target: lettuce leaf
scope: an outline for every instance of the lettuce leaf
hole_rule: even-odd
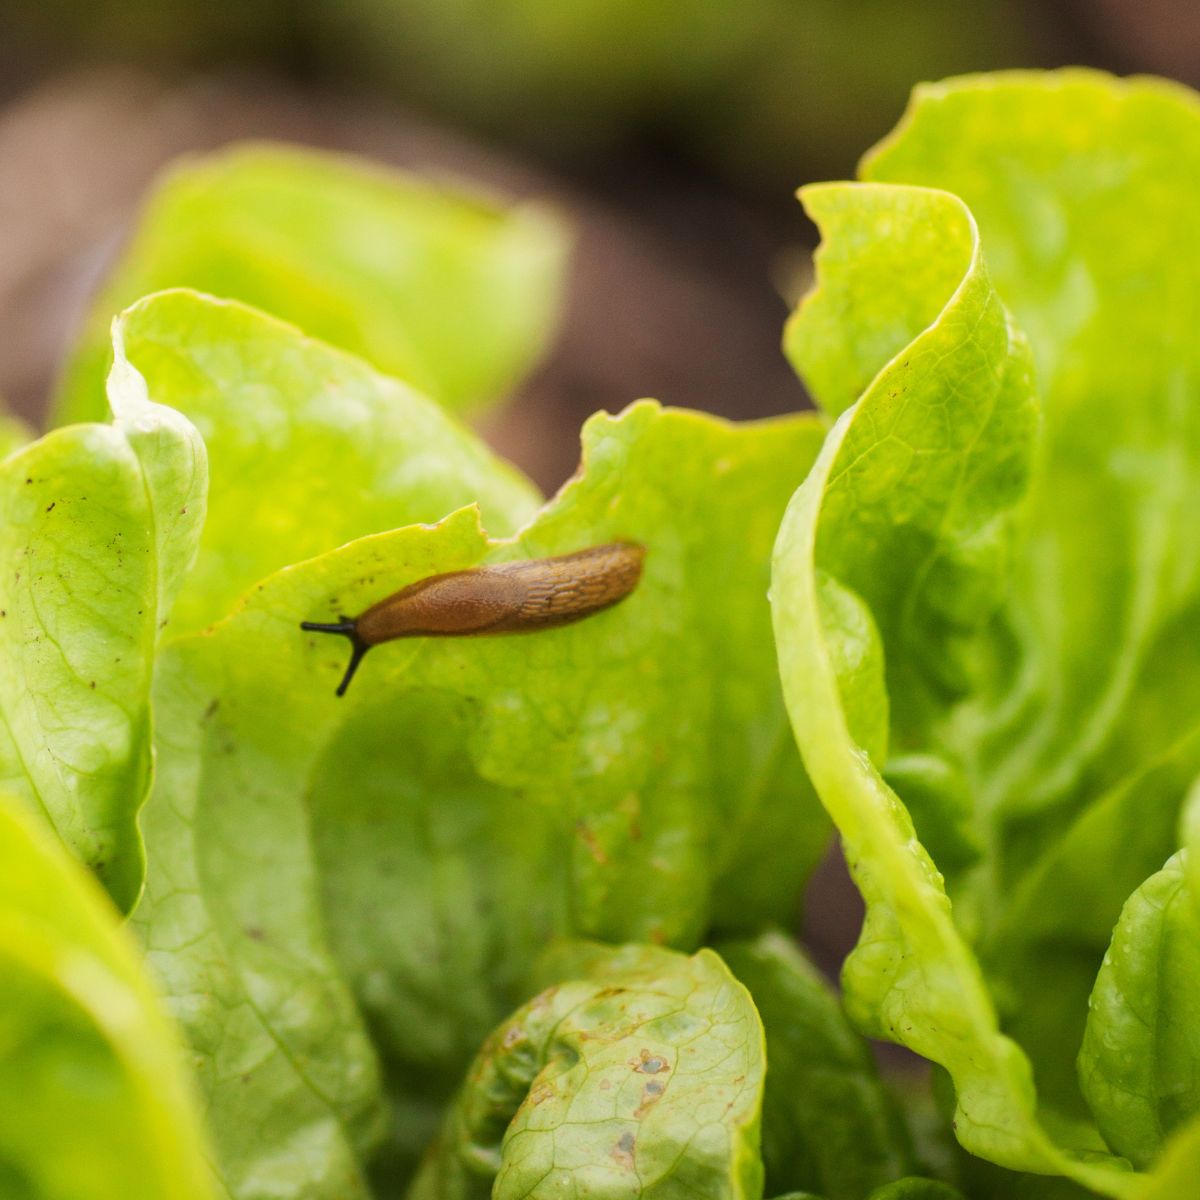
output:
[[[1012,820],[1052,805],[1086,803],[1096,785],[1077,791],[1088,767],[1121,721],[1152,637],[1196,593],[1200,577],[1200,530],[1193,516],[1200,501],[1200,410],[1190,399],[1200,381],[1200,350],[1193,335],[1200,309],[1190,257],[1180,250],[1196,237],[1186,179],[1200,176],[1200,101],[1187,89],[1154,80],[1119,81],[1096,72],[1068,71],[1043,75],[1017,73],[956,81],[919,89],[901,126],[863,164],[863,178],[946,188],[965,200],[980,225],[998,290],[1031,340],[1046,419],[1045,442],[1028,503],[1029,551],[1019,557],[1007,615],[1022,660],[1022,689],[972,735],[986,739],[986,804]],[[1104,536],[1089,536],[1102,512]]]
[[[1133,893],[1122,911],[1091,996],[1086,1031],[1079,1060],[1082,1089],[1108,1143],[1140,1167],[1152,1164],[1172,1130],[1200,1111],[1200,1002],[1195,991],[1200,971],[1200,920],[1189,892],[1182,851]]]
[[[777,561],[777,627],[792,718],[816,787],[837,821],[869,909],[863,938],[846,971],[849,1010],[866,1029],[887,1032],[947,1066],[957,1088],[957,1135],[966,1148],[1016,1170],[1063,1173],[1098,1191],[1127,1193],[1136,1182],[1079,1159],[1103,1147],[1074,1075],[1089,990],[1124,898],[1175,848],[1174,826],[1186,785],[1200,767],[1195,618],[1200,607],[1200,409],[1189,399],[1200,379],[1194,329],[1200,301],[1186,252],[1195,231],[1178,181],[1200,171],[1200,108],[1190,92],[1153,81],[1120,82],[1088,71],[969,78],[919,89],[901,128],[863,163],[863,177],[927,198],[946,188],[977,218],[997,295],[1028,333],[1044,408],[1044,430],[1013,457],[1012,427],[978,425],[980,404],[1002,412],[1004,391],[985,364],[989,321],[963,304],[971,285],[939,223],[910,229],[904,201],[835,226],[827,211],[817,290],[792,321],[787,348],[825,406],[844,415],[784,526]],[[941,388],[914,398],[907,374],[924,344],[948,346],[928,375]],[[1110,1143],[1148,1164],[1155,1147],[1117,1136],[1111,1111],[1104,1127]],[[1001,1029],[1033,1055],[1044,1103],[1035,1100],[1027,1061]],[[1065,1158],[1041,1130],[1079,1152]],[[990,1100],[983,1129],[971,1111]],[[842,710],[829,719],[831,688]],[[954,1025],[944,1005],[957,993]],[[950,880],[954,920],[942,892]]]
[[[122,910],[132,908],[142,885],[143,855],[135,818],[148,790],[151,767],[150,692],[153,658],[160,631],[195,552],[205,509],[207,468],[204,444],[194,427],[177,412],[148,400],[143,379],[125,363],[119,361],[108,379],[111,425],[88,424],[61,429],[10,454],[0,467],[0,639],[0,783],[41,815],[71,851],[96,872]]]
[[[506,207],[453,186],[392,172],[351,158],[278,145],[250,143],[179,162],[164,175],[143,211],[135,237],[99,297],[60,384],[56,405],[59,422],[95,419],[102,410],[101,385],[109,356],[108,326],[112,316],[150,292],[184,286],[256,305],[394,374],[454,410],[470,409],[503,396],[544,350],[558,306],[567,240],[561,222],[542,206],[526,203]]]
[[[118,915],[99,888],[10,797],[0,797],[0,976],[4,979],[0,1014],[0,1097],[4,1097],[0,1134],[0,1194],[37,1200],[70,1196],[79,1200],[104,1200],[117,1195],[133,1200],[211,1200],[216,1194],[190,1086],[184,1077],[182,1048],[144,974],[135,945],[118,926]]]
[[[882,779],[887,744],[908,751],[932,741],[956,700],[972,690],[976,650],[1001,599],[1014,510],[1028,480],[1036,429],[1029,357],[990,281],[971,214],[957,197],[931,190],[881,185],[838,185],[805,190],[803,199],[823,233],[817,289],[794,317],[788,342],[803,369],[815,357],[820,394],[838,406],[868,379],[866,390],[835,424],[812,471],[789,505],[776,545],[772,600],[785,697],[809,775],[841,833],[848,863],[868,906],[864,930],[842,973],[848,1008],[860,1029],[902,1043],[947,1068],[956,1090],[955,1131],[964,1148],[1011,1169],[1065,1174],[1109,1195],[1128,1195],[1134,1180],[1114,1166],[1084,1161],[1057,1148],[1038,1121],[1031,1069],[1019,1047],[1003,1034],[977,960],[956,923],[942,881],[900,799]],[[934,280],[942,290],[936,307],[895,293],[927,290]],[[892,729],[880,732],[870,713],[887,710],[891,695]],[[923,263],[921,270],[897,274],[899,260]],[[877,646],[886,652],[886,694]],[[869,365],[882,350],[891,360]]]
[[[1151,946],[1135,947],[1131,942],[1114,940],[1113,950],[1124,958],[1125,969],[1140,957],[1145,961],[1166,948],[1169,966],[1163,978],[1170,979],[1170,959],[1194,950],[1194,943],[1179,946],[1174,937],[1179,925],[1194,925],[1200,918],[1200,779],[1190,789],[1181,820],[1181,836],[1186,852],[1174,860],[1185,872],[1184,889],[1191,907],[1190,916],[1164,910],[1161,922],[1140,903],[1141,897],[1131,897],[1128,908],[1130,923],[1145,924]],[[1200,1175],[1200,1120],[1193,1103],[1187,1116],[1167,1138],[1139,1200],[1174,1200],[1187,1195]],[[1167,1053],[1181,1045],[1189,1057],[1197,1026],[1195,1006],[1172,990],[1165,1005],[1153,1014],[1154,1027],[1161,1030],[1167,1021],[1177,1022],[1179,1027],[1169,1030],[1172,1044]],[[1152,1066],[1157,1069],[1138,1082],[1150,1082],[1150,1088],[1141,1097],[1129,1096],[1123,1099],[1136,1107],[1142,1132],[1157,1094],[1179,1065],[1160,1055]],[[1090,1031],[1106,1049],[1116,1044],[1120,1035],[1097,1020]],[[1180,1106],[1175,1102],[1184,1092],[1161,1096],[1159,1116],[1180,1119]],[[1141,1007],[1140,997],[1130,997],[1125,1012],[1117,989],[1110,987],[1107,999],[1115,1004],[1117,1018],[1126,1017],[1134,1005]],[[1126,1041],[1131,1055],[1147,1049],[1146,1030],[1138,1027]],[[1081,1052],[1080,1070],[1086,1074],[1092,1065],[1085,1052]],[[1118,1059],[1117,1068],[1128,1074],[1131,1062]],[[1162,978],[1146,982],[1161,989]],[[1117,969],[1107,982],[1117,982]]]
[[[630,946],[593,952],[587,973],[545,990],[503,1022],[484,1044],[410,1193],[411,1200],[517,1200],[561,1195],[567,1189],[601,1197],[722,1197],[755,1200],[763,1194],[759,1137],[765,1058],[762,1027],[749,996],[714,952],[704,949],[691,958],[654,947]]]
[[[1107,950],[1124,901],[1178,844],[1176,830],[1179,799],[1196,770],[1200,733],[1194,733],[1129,775],[1086,808],[1054,845],[1042,853],[1035,868],[1019,882],[989,937],[987,963],[993,987],[1005,997],[1011,1014],[1008,1029],[1032,1056],[1038,1067],[1039,1090],[1054,1101],[1059,1113],[1079,1121],[1091,1118],[1079,1086],[1074,1058],[1082,1040],[1097,969]]]
[[[437,1112],[490,1027],[529,994],[528,973],[547,937],[556,932],[694,946],[712,923],[733,927],[791,913],[808,870],[822,851],[827,827],[804,782],[776,682],[766,596],[771,539],[787,497],[812,460],[823,431],[809,416],[741,426],[644,402],[586,427],[582,471],[511,540],[488,540],[474,505],[441,521],[368,536],[267,576],[214,627],[174,638],[158,662],[159,775],[144,820],[151,869],[135,922],[193,1047],[225,1184],[236,1196],[305,1184],[313,1197],[367,1195],[369,1169],[393,1188],[432,1131]],[[373,650],[344,701],[332,694],[346,657],[342,643],[299,631],[299,621],[359,609],[419,577],[490,562],[563,553],[620,537],[643,541],[649,551],[639,589],[614,611],[530,638],[419,640]],[[411,402],[428,435],[415,442],[405,421],[378,421],[338,451],[352,478],[385,461],[397,482],[386,509],[371,488],[345,490],[339,528],[421,515],[403,508],[466,486],[502,498],[489,507],[502,529],[515,519],[529,492],[445,416]],[[215,498],[239,391],[256,396],[266,363],[307,362],[317,378],[350,367],[343,358],[262,317],[191,296],[152,300],[188,314],[196,345],[171,354],[245,363],[224,378],[232,402],[195,411],[214,447],[213,552],[202,549],[194,579],[222,581],[221,537],[234,544],[238,503]],[[160,398],[194,400],[190,371],[173,372],[151,351],[128,351]],[[304,495],[305,469],[279,475],[300,516],[325,510],[326,495]],[[752,882],[741,879],[747,844],[772,843]],[[277,436],[312,417],[301,403],[290,417],[280,400]],[[296,553],[287,528],[269,555]],[[221,349],[230,321],[243,344]],[[233,556],[223,568],[236,579],[248,570]]]
[[[1124,898],[1176,848],[1168,832],[1188,778],[1200,769],[1200,644],[1194,636],[1200,603],[1200,405],[1200,350],[1193,335],[1200,309],[1190,253],[1196,231],[1184,181],[1200,176],[1200,104],[1192,92],[1160,80],[1115,80],[1091,71],[971,77],[918,89],[901,127],[862,164],[864,178],[947,188],[966,201],[979,223],[997,289],[1030,339],[1045,413],[1045,432],[1023,521],[1026,528],[1003,613],[996,621],[994,659],[1008,666],[959,711],[947,739],[962,757],[988,848],[988,867],[972,879],[982,955],[1004,1005],[1006,1023],[1031,1051],[1056,1110],[1071,1119],[1087,1115],[1072,1069],[1085,1015],[1083,1001]],[[1054,916],[1059,951],[1048,954],[1040,917],[1029,924],[1034,944],[1021,949],[1021,923],[1032,909]],[[1068,854],[1089,876],[1087,888],[1073,890],[1054,869]],[[1136,821],[1144,800],[1147,821],[1127,848],[1118,843]],[[1083,867],[1083,842],[1102,854]]]

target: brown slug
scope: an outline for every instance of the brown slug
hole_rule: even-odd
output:
[[[646,547],[633,542],[613,542],[557,557],[512,562],[435,575],[416,582],[369,607],[356,618],[343,617],[336,623],[301,622],[302,630],[343,635],[352,643],[351,659],[336,693],[343,697],[363,657],[372,646],[398,638],[468,636],[526,633],[572,623],[616,604],[630,594],[639,583]]]

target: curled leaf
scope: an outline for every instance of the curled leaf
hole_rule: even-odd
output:
[[[143,378],[119,361],[108,380],[113,423],[71,426],[22,447],[0,463],[0,699],[0,783],[41,815],[69,849],[99,876],[122,909],[132,908],[142,884],[143,854],[136,818],[149,786],[151,768],[150,687],[158,635],[195,553],[205,509],[208,461],[199,433],[181,414],[148,399]]]
[[[538,995],[499,1026],[481,1050],[410,1193],[411,1200],[512,1200],[558,1196],[572,1190],[609,1198],[708,1196],[752,1200],[762,1196],[759,1127],[765,1060],[762,1029],[750,997],[714,952],[703,950],[691,958],[655,948],[632,946],[593,955],[588,977],[561,983]]]

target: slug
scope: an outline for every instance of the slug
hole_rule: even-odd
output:
[[[337,623],[301,622],[302,630],[347,636],[352,646],[351,660],[335,694],[343,697],[368,649],[396,638],[466,636],[526,633],[573,623],[618,603],[632,592],[640,580],[646,547],[632,542],[613,542],[557,557],[506,563],[435,575],[416,582],[374,604],[355,618],[341,617]]]

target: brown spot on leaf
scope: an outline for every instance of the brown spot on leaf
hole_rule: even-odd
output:
[[[633,1114],[636,1119],[642,1119],[646,1114],[658,1101],[662,1096],[665,1090],[665,1084],[653,1079],[647,1082],[643,1090],[641,1103]]]
[[[634,1169],[634,1153],[636,1145],[635,1135],[629,1130],[620,1135],[611,1153],[612,1157],[622,1166],[628,1169]]]
[[[630,1064],[636,1072],[653,1075],[669,1071],[670,1067],[665,1058],[644,1048],[640,1050],[638,1058],[630,1060]]]

